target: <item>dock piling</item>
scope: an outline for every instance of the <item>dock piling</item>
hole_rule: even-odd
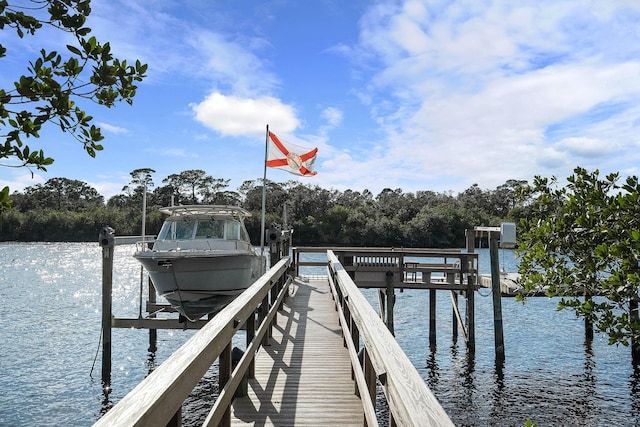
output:
[[[395,292],[393,282],[393,275],[394,275],[392,271],[388,271],[385,273],[386,287],[387,313],[386,323],[389,330],[391,334],[395,336],[394,327],[394,314],[395,296]]]
[[[99,243],[102,248],[102,331],[103,338],[102,359],[102,381],[103,387],[109,387],[111,378],[111,338],[112,326],[111,322],[112,314],[112,291],[113,269],[113,262],[115,239],[115,232],[113,228],[106,226],[101,231],[99,235]]]
[[[498,251],[498,242],[501,234],[497,232],[491,232],[489,238],[492,287],[493,304],[495,353],[497,359],[504,359],[505,355],[503,329],[502,311],[501,302],[500,273]]]

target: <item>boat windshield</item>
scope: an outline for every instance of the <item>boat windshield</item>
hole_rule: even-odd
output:
[[[166,221],[163,225],[161,230],[158,236],[158,240],[187,240],[193,238],[193,232],[196,224],[196,220],[181,219],[176,221]]]
[[[202,239],[206,238],[215,239],[222,239],[224,236],[224,225],[225,221],[203,220],[199,220],[198,226],[195,237],[197,239]]]
[[[180,219],[176,220],[169,220],[164,223],[158,236],[158,240],[180,240],[203,239],[249,240],[246,233],[239,222],[230,220],[196,219]]]

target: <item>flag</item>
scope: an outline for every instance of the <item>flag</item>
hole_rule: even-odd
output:
[[[269,167],[282,169],[293,174],[304,176],[312,176],[317,174],[313,169],[318,149],[316,148],[310,150],[306,148],[289,143],[283,143],[273,132],[268,133],[269,138],[268,153],[266,164]]]

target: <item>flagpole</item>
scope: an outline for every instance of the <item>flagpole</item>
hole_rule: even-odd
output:
[[[269,126],[267,123],[266,128],[265,151],[264,167],[262,195],[262,202],[261,225],[261,236],[260,243],[261,247],[262,269],[262,273],[264,274],[265,261],[264,256],[265,227],[266,203],[266,178],[267,168],[268,152],[269,130]]]

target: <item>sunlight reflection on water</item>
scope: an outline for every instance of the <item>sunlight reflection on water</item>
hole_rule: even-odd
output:
[[[503,366],[496,366],[493,347],[493,331],[491,298],[476,295],[476,355],[469,359],[462,336],[453,343],[451,304],[447,293],[438,296],[436,346],[430,349],[428,333],[428,296],[427,292],[406,290],[396,295],[396,338],[436,396],[457,425],[523,425],[527,417],[541,425],[632,426],[637,423],[640,409],[640,381],[632,368],[629,348],[608,346],[605,337],[597,336],[590,346],[584,346],[584,324],[570,312],[556,312],[556,301],[545,298],[531,298],[525,306],[508,297],[503,299],[506,359]],[[0,348],[0,425],[91,425],[110,404],[119,400],[192,335],[194,331],[158,331],[158,351],[148,353],[148,331],[113,329],[112,393],[105,404],[100,382],[101,250],[97,243],[44,243],[26,244],[0,243],[0,318],[2,341]],[[116,248],[113,282],[113,314],[119,317],[136,317],[139,311],[140,267],[132,257],[134,246],[120,246]],[[212,368],[187,405],[197,415],[188,415],[184,425],[193,424],[207,406],[213,392],[217,391],[216,369]],[[514,271],[512,252],[503,255],[508,271]],[[488,272],[488,256],[480,251],[480,269]],[[377,307],[376,293],[366,291],[370,301]],[[92,379],[90,373],[97,353],[97,359]],[[310,274],[327,274],[322,268]]]

